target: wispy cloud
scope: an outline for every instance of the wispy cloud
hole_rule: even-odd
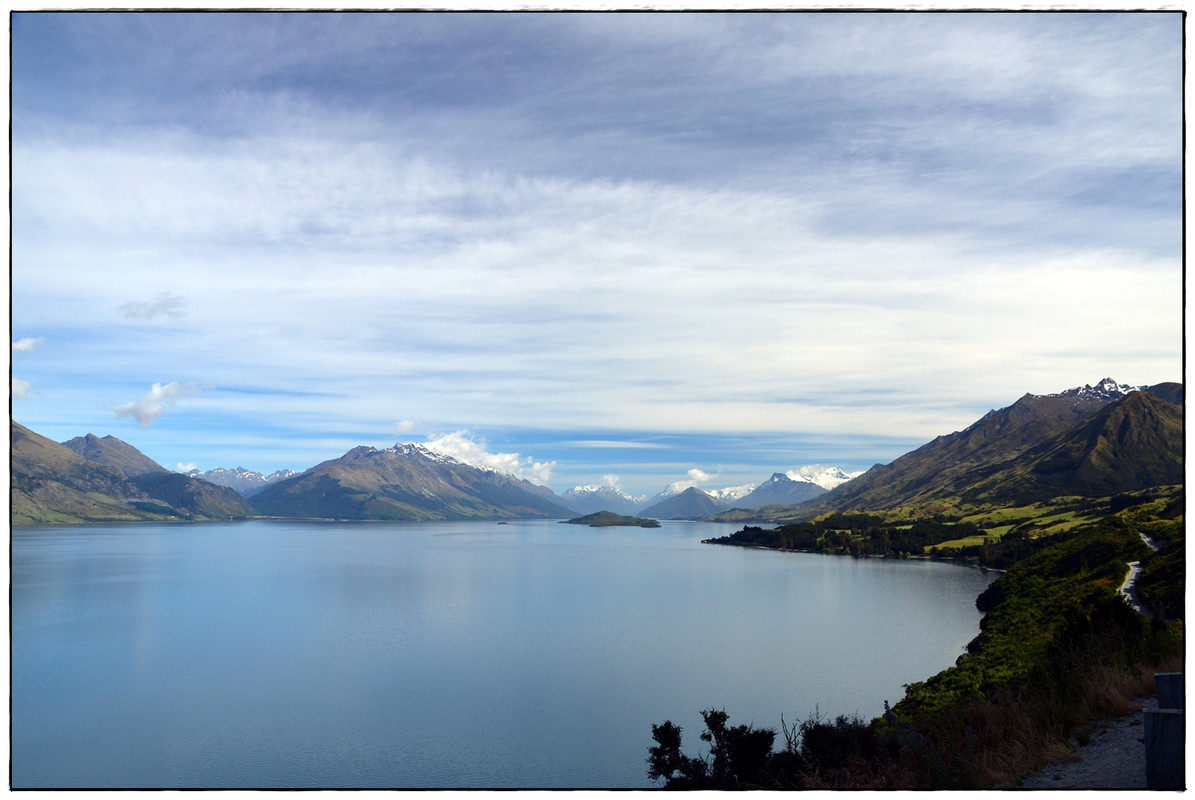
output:
[[[149,320],[161,316],[178,319],[185,315],[186,300],[182,297],[168,292],[163,292],[150,301],[144,302],[128,302],[119,307],[119,311],[123,316],[133,319],[144,319]]]
[[[118,417],[132,416],[142,429],[149,428],[162,414],[166,406],[173,405],[178,399],[195,396],[200,393],[200,388],[194,384],[181,384],[174,382],[163,384],[155,382],[147,393],[139,399],[120,405],[113,405],[112,409]]]
[[[11,391],[14,399],[24,399],[28,396],[32,389],[32,385],[30,382],[13,377],[11,381]]]
[[[539,485],[548,485],[555,462],[538,462],[529,457],[525,458],[516,453],[496,453],[490,452],[484,439],[476,439],[467,431],[460,431],[429,437],[424,446],[435,452],[450,456],[464,463],[512,475]]]
[[[927,440],[1027,391],[1050,392],[1111,376],[1135,384],[1177,379],[1182,351],[1182,17],[1174,14],[837,14],[413,16],[407,15],[29,15],[13,27],[13,328],[53,336],[56,372],[24,372],[38,387],[71,386],[37,398],[49,418],[103,406],[110,382],[171,373],[181,361],[205,385],[262,387],[263,396],[204,395],[203,405],[246,440],[276,429],[288,449],[297,430],[334,431],[336,440],[434,430],[549,430],[560,446],[551,457],[597,463],[584,479],[623,468],[659,434],[822,434],[867,463],[866,442]],[[693,452],[669,455],[656,484],[694,463],[730,463]],[[111,323],[112,310],[139,322],[188,320],[145,331]],[[761,468],[761,479],[802,457],[787,453]],[[70,329],[48,330],[48,318],[70,320]]]
[[[11,348],[13,353],[20,352],[29,352],[35,349],[45,342],[45,337],[39,337],[35,338],[25,338],[12,342]]]

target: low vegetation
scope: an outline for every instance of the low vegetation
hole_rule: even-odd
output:
[[[776,729],[730,726],[725,711],[705,711],[707,754],[695,758],[681,753],[681,730],[670,722],[652,726],[656,746],[649,750],[648,775],[670,788],[977,788],[1009,786],[1049,761],[1066,756],[1085,722],[1131,710],[1132,698],[1151,693],[1154,672],[1181,671],[1184,595],[1183,492],[1178,485],[1090,500],[1067,498],[1014,509],[973,510],[963,517],[943,514],[911,521],[909,514],[835,514],[770,530],[753,527],[711,542],[829,553],[899,557],[950,557],[1007,570],[976,601],[985,614],[979,634],[956,665],[922,682],[907,685],[904,698],[875,720],[813,718],[781,728],[783,747],[775,749]],[[1128,562],[1141,562],[1138,593],[1151,615],[1138,614],[1117,594],[1129,571]]]

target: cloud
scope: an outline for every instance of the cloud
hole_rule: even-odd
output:
[[[121,315],[131,319],[153,319],[159,316],[164,316],[172,318],[181,318],[185,313],[184,309],[186,304],[185,298],[168,292],[163,292],[150,301],[146,302],[127,302],[118,309]]]
[[[870,464],[891,452],[861,453],[863,437],[923,442],[1027,391],[1052,392],[1109,375],[1136,384],[1178,378],[1182,352],[1181,173],[1182,22],[1171,15],[1046,17],[1022,15],[943,18],[916,15],[528,17],[526,27],[444,17],[338,18],[331,28],[287,18],[284,48],[252,44],[274,35],[263,20],[105,18],[39,17],[61,46],[48,66],[41,37],[14,31],[12,182],[14,331],[48,334],[72,389],[38,401],[106,406],[103,387],[186,370],[221,386],[262,385],[273,397],[218,397],[232,424],[285,448],[310,430],[418,432],[544,428],[567,433],[572,463],[656,486],[685,473],[684,463],[720,463],[741,482],[737,465],[702,451],[677,453],[648,480],[635,471],[660,434],[817,433]],[[162,325],[152,338],[111,316],[160,322],[197,307],[186,325]],[[359,65],[383,60],[394,81],[361,82]],[[43,371],[26,374],[40,388],[57,380]],[[796,455],[766,461],[763,476]]]
[[[522,458],[518,453],[490,453],[484,440],[475,440],[468,431],[461,430],[452,433],[429,437],[424,446],[431,451],[450,456],[466,464],[512,475],[539,485],[547,485],[556,462],[537,462],[530,458]]]
[[[12,342],[12,352],[28,352],[33,350],[39,346],[45,341],[44,337],[36,338],[25,338]]]
[[[619,476],[614,474],[604,474],[601,479],[603,486],[613,489],[622,492],[621,480]]]
[[[197,395],[200,390],[195,384],[181,384],[173,382],[164,385],[155,382],[148,393],[139,399],[119,406],[113,405],[112,409],[118,417],[132,416],[143,429],[151,426],[162,414],[165,406],[174,404],[177,399]]]
[[[25,399],[32,389],[32,383],[16,378],[12,378],[11,385],[12,395],[14,399]]]
[[[687,473],[687,478],[670,483],[669,488],[674,492],[680,492],[692,487],[715,480],[719,474],[710,474],[698,468],[691,468]]]
[[[184,463],[180,462],[176,464],[176,469],[178,472],[187,473],[198,469],[198,465],[194,462]]]

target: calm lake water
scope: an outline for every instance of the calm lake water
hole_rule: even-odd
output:
[[[979,630],[974,598],[995,575],[946,564],[770,552],[699,544],[739,526],[664,522],[662,529],[598,529],[537,521],[508,523],[334,524],[268,522],[16,528],[11,547],[12,782],[14,787],[182,787],[645,788],[651,724],[670,719],[684,727],[686,752],[699,752],[702,708],[726,708],[731,722],[778,728],[812,713],[879,716],[884,700],[899,701],[905,685],[949,667]]]

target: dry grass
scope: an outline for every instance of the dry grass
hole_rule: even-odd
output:
[[[1141,663],[1132,668],[1097,665],[1087,672],[1071,714],[1052,716],[1040,714],[1042,698],[1007,689],[990,698],[972,700],[920,720],[916,727],[925,740],[932,758],[913,752],[914,748],[902,747],[899,770],[889,773],[884,785],[902,788],[950,787],[1008,787],[1051,762],[1073,762],[1080,759],[1073,736],[1086,724],[1113,716],[1124,716],[1142,709],[1135,700],[1155,694],[1154,672],[1181,672],[1183,665],[1181,656],[1156,665]]]

